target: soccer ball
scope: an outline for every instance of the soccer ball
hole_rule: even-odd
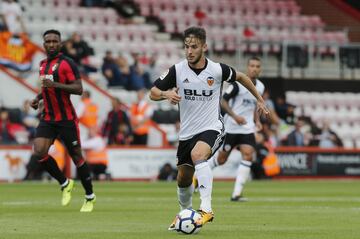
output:
[[[201,219],[201,215],[199,213],[192,209],[184,209],[177,215],[177,219],[175,225],[176,230],[185,234],[195,234],[199,232],[202,226],[201,224],[197,224],[197,220]]]

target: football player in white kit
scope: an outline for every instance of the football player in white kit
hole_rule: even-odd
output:
[[[246,88],[234,81],[226,90],[221,101],[222,108],[226,113],[224,118],[225,122],[225,130],[226,134],[224,143],[219,151],[217,156],[212,157],[209,161],[210,167],[213,168],[226,162],[231,152],[234,147],[239,147],[242,157],[241,161],[238,168],[234,188],[231,199],[231,201],[247,201],[242,195],[243,188],[250,174],[250,169],[255,153],[255,148],[256,144],[255,139],[255,134],[256,130],[261,130],[261,125],[259,115],[257,114],[256,107],[257,100]],[[253,57],[248,60],[247,69],[247,74],[254,84],[259,94],[262,95],[265,89],[263,83],[257,79],[261,72],[261,63],[260,59],[256,57]]]
[[[213,177],[211,169],[207,161],[216,151],[222,144],[224,137],[224,129],[223,120],[221,114],[220,104],[222,85],[224,81],[230,82],[237,81],[246,87],[256,98],[258,108],[261,113],[268,114],[264,101],[249,78],[244,74],[240,72],[236,72],[233,68],[221,63],[216,63],[205,57],[205,53],[207,50],[206,37],[206,33],[204,29],[199,27],[191,27],[184,31],[184,42],[186,58],[180,62],[174,65],[155,81],[150,93],[150,98],[155,101],[162,100],[167,100],[173,104],[178,104],[180,115],[180,122],[179,143],[177,153],[177,163],[178,171],[177,182],[178,186],[177,191],[178,199],[181,210],[192,207],[192,197],[194,189],[191,181],[195,171],[197,176],[199,184],[199,190],[201,202],[199,212],[202,217],[197,223],[202,225],[213,220],[214,216],[211,206],[211,198]],[[169,230],[175,230],[176,216],[174,220],[170,225]]]

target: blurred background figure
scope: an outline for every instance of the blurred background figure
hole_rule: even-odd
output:
[[[174,181],[176,179],[177,175],[177,171],[176,169],[172,167],[170,163],[167,163],[163,165],[163,166],[160,170],[158,176],[158,180],[163,181]]]
[[[2,18],[3,28],[10,32],[14,34],[26,33],[26,29],[22,18],[22,11],[21,7],[18,3],[13,0],[4,0],[1,2],[0,0],[0,21]]]
[[[39,120],[35,111],[32,111],[31,107],[30,106],[30,101],[25,99],[21,113],[21,119],[23,124],[26,128],[28,131],[30,135],[28,136],[32,139],[34,137],[36,128],[38,126],[39,122]]]
[[[14,134],[12,134],[11,129],[13,125],[13,124],[10,120],[9,116],[9,112],[4,108],[3,108],[1,109],[0,110],[0,143],[3,144],[15,144],[16,142]]]
[[[330,129],[330,125],[329,121],[325,120],[322,127],[321,132],[319,135],[316,135],[316,139],[320,142],[318,144],[320,148],[329,148],[342,147],[343,145],[342,141],[334,131]]]
[[[122,105],[122,102],[117,97],[112,100],[112,110],[108,114],[105,120],[104,125],[102,130],[102,134],[106,139],[108,145],[129,145],[133,140],[133,135],[132,128],[129,117],[128,117],[127,113]]]
[[[131,123],[133,130],[134,139],[133,142],[134,145],[147,145],[148,133],[149,133],[150,125],[151,118],[153,114],[153,110],[152,105],[147,102],[145,98],[146,93],[145,89],[144,89],[137,91],[137,102],[134,103],[131,107],[130,113]]]
[[[81,123],[88,128],[97,127],[98,125],[98,111],[99,111],[98,107],[96,103],[92,101],[90,91],[85,90],[87,91],[84,91],[81,97],[81,101],[79,103],[76,108],[76,112],[79,119],[80,124]]]
[[[85,157],[94,180],[99,180],[110,179],[110,175],[108,174],[106,170],[108,166],[108,159],[106,146],[107,146],[105,141],[102,137],[97,127],[90,127],[89,130],[89,134],[87,139],[82,140],[82,147],[85,153]]]

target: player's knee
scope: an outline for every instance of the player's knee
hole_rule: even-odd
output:
[[[177,182],[177,183],[180,188],[189,187],[192,183],[192,178],[188,179],[190,178],[180,177],[178,175]]]
[[[44,147],[34,147],[33,151],[35,156],[40,157],[42,157],[48,153],[46,148]]]
[[[197,151],[193,150],[192,152],[191,150],[191,158],[193,162],[199,160],[206,160],[208,156],[202,152],[201,151]]]
[[[242,158],[243,156],[243,160],[250,161],[252,161],[253,157],[253,154],[251,153],[243,153]]]
[[[228,157],[218,157],[217,160],[219,165],[222,165],[226,162],[227,158]]]

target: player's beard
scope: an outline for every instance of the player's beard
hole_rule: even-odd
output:
[[[56,50],[52,52],[48,50],[47,53],[48,58],[50,59],[54,58],[59,54],[59,50]]]
[[[191,63],[189,60],[188,58],[188,61],[189,63],[193,65],[196,65],[200,60],[202,56],[201,53],[198,57],[194,57]]]

